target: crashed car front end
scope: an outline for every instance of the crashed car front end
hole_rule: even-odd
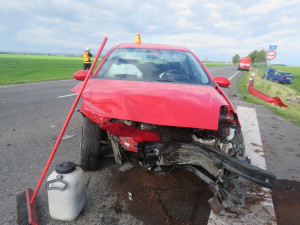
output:
[[[226,96],[197,58],[192,53],[185,49],[170,49],[164,46],[127,46],[110,52],[104,59],[103,65],[96,71],[94,79],[90,80],[82,96],[82,114],[101,128],[103,134],[101,138],[103,143],[111,143],[116,163],[122,164],[127,161],[135,163],[146,169],[155,171],[161,174],[166,174],[174,168],[184,168],[194,173],[207,183],[214,196],[208,203],[216,213],[222,209],[222,203],[228,199],[237,204],[245,202],[245,197],[238,185],[237,178],[242,177],[267,187],[271,187],[272,180],[276,178],[272,173],[252,166],[246,155],[243,137],[237,114]],[[229,183],[233,183],[239,195],[233,197],[227,189]],[[165,49],[151,49],[160,47]]]

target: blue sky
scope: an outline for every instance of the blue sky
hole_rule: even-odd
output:
[[[263,48],[268,49],[269,45],[278,44],[277,57],[272,63],[281,63],[300,66],[300,0],[266,0],[226,1],[220,0],[216,1],[188,0],[151,0],[147,1],[129,0],[118,1],[114,0],[85,1],[81,0],[29,0],[23,1],[9,0],[0,0],[0,51],[46,53],[81,54],[85,47],[89,46],[95,54],[104,37],[108,37],[106,50],[119,43],[134,42],[136,33],[141,32],[142,42],[178,45],[187,47],[198,55],[203,61],[206,57],[213,61],[231,61],[233,55],[247,56],[254,49],[259,50]]]

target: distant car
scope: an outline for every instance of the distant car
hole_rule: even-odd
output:
[[[251,63],[251,57],[242,57],[239,62],[238,65],[238,70],[243,70],[241,71],[245,70],[249,71]]]
[[[289,84],[293,83],[293,82],[295,78],[291,73],[285,72],[281,72],[277,71],[273,68],[269,68],[268,71],[268,73],[266,79],[277,83],[285,83]],[[265,75],[262,77],[265,78]]]
[[[121,164],[128,161],[145,169],[165,174],[175,168],[181,167],[192,171],[212,186],[217,193],[219,189],[218,185],[222,189],[238,176],[242,176],[248,179],[263,185],[269,187],[273,176],[266,178],[265,171],[251,165],[246,156],[242,132],[237,113],[220,86],[226,87],[230,85],[230,81],[223,77],[212,78],[208,71],[195,54],[183,47],[152,44],[121,44],[111,49],[103,59],[84,89],[82,96],[81,112],[83,116],[83,121],[81,147],[81,165],[84,170],[96,170],[101,163],[102,145],[111,145],[117,163]],[[87,75],[87,71],[79,71],[73,75],[77,79],[82,80]],[[194,167],[200,167],[208,172],[212,178],[210,178]],[[71,90],[78,93],[82,82]],[[222,194],[224,198],[230,196],[226,190]],[[235,203],[240,203],[245,199],[241,196],[241,200],[236,200]]]

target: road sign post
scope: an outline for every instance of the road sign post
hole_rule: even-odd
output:
[[[264,82],[263,84],[263,88],[265,85],[266,77],[267,77],[270,64],[269,61],[274,60],[276,58],[276,54],[277,55],[275,50],[270,50],[265,54],[265,58],[268,60],[267,63],[268,67],[267,65],[267,70],[265,76]],[[273,48],[277,49],[276,48],[278,47],[276,45],[273,46],[276,46],[277,47],[272,47]],[[272,45],[270,46],[268,47],[271,48]]]
[[[276,58],[276,51],[274,50],[270,50],[266,53],[265,58],[270,61]]]

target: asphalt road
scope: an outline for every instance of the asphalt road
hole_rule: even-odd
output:
[[[0,194],[1,198],[0,207],[0,224],[15,224],[16,218],[15,198],[18,193],[25,191],[26,186],[34,189],[45,165],[58,135],[75,97],[69,90],[79,81],[73,80],[63,80],[59,81],[7,86],[0,87],[0,167],[1,171],[0,178]],[[223,89],[234,105],[241,105],[256,108],[266,159],[267,168],[275,173],[279,179],[284,179],[300,181],[300,165],[299,160],[300,138],[300,129],[289,122],[269,112],[262,106],[258,106],[241,101],[235,86],[243,72],[237,72],[236,67],[208,68],[213,76],[224,76],[230,79],[232,83],[230,88]],[[53,221],[48,213],[47,194],[43,183],[37,198],[38,209],[40,224],[140,224],[140,222],[130,215],[116,215],[108,206],[112,205],[116,196],[108,191],[107,184],[118,168],[111,157],[104,161],[101,172],[89,173],[85,175],[89,185],[87,196],[87,202],[84,210],[80,217],[72,223]],[[55,164],[64,161],[70,161],[79,162],[79,145],[81,133],[81,114],[75,111],[46,177],[53,171]]]

